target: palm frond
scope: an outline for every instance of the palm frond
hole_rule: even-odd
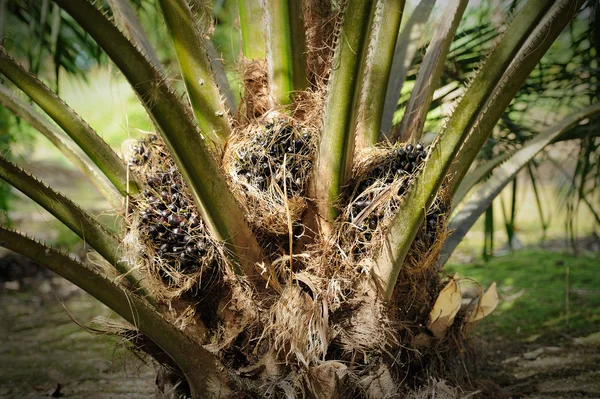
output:
[[[386,90],[391,73],[394,54],[397,42],[398,33],[402,19],[405,4],[405,0],[383,0],[378,3],[375,17],[376,21],[371,32],[370,52],[365,73],[362,84],[359,114],[357,122],[356,147],[357,152],[375,145],[379,141],[381,130],[381,123],[384,107]]]
[[[455,162],[455,156],[468,144],[472,144],[472,152],[477,153],[489,135],[493,127],[508,104],[533,67],[527,69],[528,65],[537,63],[543,54],[543,50],[530,52],[527,49],[549,46],[567,24],[573,14],[573,9],[564,1],[559,3],[531,0],[523,8],[515,18],[506,33],[478,73],[448,122],[445,129],[435,140],[422,170],[418,172],[415,182],[409,189],[404,200],[400,205],[385,238],[385,244],[377,259],[374,269],[376,281],[384,298],[390,298],[406,255],[428,210],[451,167],[469,168],[471,162]],[[528,47],[523,50],[528,56],[524,59],[514,59],[548,10],[551,10],[549,19],[530,40]],[[501,81],[514,89],[514,93],[504,87],[501,93],[494,91]],[[487,125],[482,126],[480,113],[486,116]],[[461,180],[450,177],[449,184],[455,185]],[[498,105],[490,108],[487,103],[490,99]],[[515,66],[506,73],[506,69],[511,63]]]
[[[393,120],[407,75],[419,46],[419,41],[425,29],[426,24],[437,0],[421,0],[406,22],[401,28],[400,34],[394,51],[393,62],[391,69],[391,77],[387,85],[385,101],[381,121],[381,130],[386,134],[390,131],[393,125]]]
[[[177,58],[194,114],[201,130],[207,139],[211,141],[220,149],[224,146],[230,134],[229,115],[222,102],[220,93],[215,81],[207,54],[205,39],[194,22],[192,12],[187,2],[183,0],[170,1],[160,0],[159,2],[169,33],[172,38]]]
[[[138,192],[138,184],[129,172],[125,163],[91,127],[49,88],[34,76],[26,71],[0,47],[0,72],[9,79],[24,92],[60,126],[99,168],[122,194],[134,194]]]
[[[402,135],[405,140],[410,139],[415,142],[421,139],[426,118],[434,92],[439,87],[439,81],[445,65],[448,53],[457,29],[468,2],[459,0],[448,2],[443,12],[444,15],[436,29],[419,70],[419,74],[414,87],[403,118],[399,125],[397,125],[391,135],[394,140]]]
[[[448,228],[454,231],[444,244],[440,258],[440,265],[444,264],[462,239],[479,217],[490,205],[493,200],[507,184],[514,180],[517,173],[524,167],[542,150],[556,139],[583,120],[600,113],[600,104],[595,104],[574,114],[532,139],[516,152],[501,166],[495,171],[490,179],[480,188],[472,199],[468,201],[459,213],[451,221]]]
[[[359,88],[367,54],[368,40],[375,12],[376,1],[368,1],[350,0],[346,5],[333,61],[326,100],[323,127],[313,182],[320,182],[314,189],[319,213],[329,224],[336,218],[338,211],[335,204],[341,192],[342,187],[350,176],[354,158],[355,144],[356,112],[360,98]]]
[[[8,88],[0,83],[0,103],[10,110],[41,133],[60,151],[92,182],[115,209],[121,209],[123,202],[123,197],[115,188],[105,176],[99,172],[93,163],[88,158],[76,151],[72,144],[67,137],[31,106],[19,98]]]

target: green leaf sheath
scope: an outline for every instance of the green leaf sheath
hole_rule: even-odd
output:
[[[361,92],[361,108],[358,121],[356,140],[356,151],[371,147],[379,141],[382,117],[386,96],[386,90],[389,81],[395,49],[406,0],[380,0],[377,5],[375,20],[371,34],[369,55]]]
[[[400,98],[403,85],[414,57],[419,47],[420,39],[424,32],[428,20],[435,4],[437,0],[421,0],[405,23],[402,23],[399,36],[395,47],[391,71],[390,78],[387,84],[386,94],[381,121],[381,130],[387,135],[392,128],[393,117],[398,107],[398,102]]]
[[[0,101],[3,105],[25,121],[41,133],[75,166],[94,184],[111,205],[117,209],[121,208],[123,203],[123,197],[108,180],[105,176],[99,173],[93,163],[86,157],[75,150],[67,137],[32,106],[19,98],[8,88],[0,84]]]
[[[266,33],[264,27],[264,11],[260,0],[237,0],[242,43],[242,50],[245,58],[249,60],[258,60],[266,58],[267,45],[266,42]]]
[[[122,194],[134,194],[139,191],[138,186],[129,171],[125,163],[91,127],[49,88],[35,77],[26,71],[0,47],[0,72],[24,92],[60,126],[98,167]]]
[[[376,0],[349,0],[346,6],[335,52],[325,102],[323,127],[312,190],[316,198],[318,213],[328,223],[332,223],[338,214],[336,204],[342,187],[350,176],[354,157],[355,145],[355,114],[360,98],[359,89],[363,62],[366,57],[369,33],[376,7]]]
[[[264,7],[267,44],[267,59],[270,93],[275,104],[286,105],[291,102],[291,95],[293,91],[301,90],[307,87],[306,70],[305,45],[304,26],[301,18],[302,14],[299,2],[295,0],[264,0]]]
[[[179,65],[196,120],[205,137],[216,144],[219,148],[223,148],[230,134],[229,115],[223,104],[219,90],[216,84],[207,52],[205,40],[197,27],[190,9],[185,0],[158,0],[168,30],[171,37]]]
[[[76,234],[86,243],[94,249],[105,259],[122,273],[137,287],[141,287],[140,278],[137,272],[130,270],[127,264],[121,261],[120,241],[89,213],[79,207],[72,201],[35,178],[4,158],[0,156],[0,177],[14,187],[30,198],[49,212]]]
[[[415,237],[427,211],[445,179],[446,175],[460,148],[483,112],[490,109],[485,107],[506,70],[547,11],[554,7],[554,0],[530,0],[522,9],[509,26],[506,32],[466,91],[454,112],[448,121],[445,128],[432,144],[428,158],[424,166],[418,173],[414,183],[409,189],[404,200],[401,204],[384,239],[384,243],[374,268],[374,277],[384,299],[390,299],[406,255]],[[513,93],[504,91],[494,98],[508,96],[506,104],[495,110],[497,117],[487,130],[479,129],[473,130],[471,136],[484,137],[483,143],[504,110],[517,91]],[[564,21],[561,28],[552,35],[546,36],[550,44],[562,30],[568,21]],[[537,52],[529,57],[535,66],[544,52]],[[510,81],[519,88],[528,74]]]
[[[479,188],[473,197],[450,222],[449,227],[452,233],[445,242],[442,251],[439,263],[444,265],[452,253],[466,234],[481,215],[489,206],[507,184],[513,181],[519,171],[525,166],[541,151],[547,146],[574,127],[583,120],[591,117],[600,113],[600,102],[578,111],[534,137],[512,155],[507,161],[494,171],[490,179]]]
[[[308,87],[308,83],[307,70],[308,68],[306,55],[307,51],[306,30],[302,5],[303,2],[299,0],[287,0],[288,4],[288,12],[290,28],[292,51],[293,75],[293,86],[295,91],[303,90]]]
[[[516,40],[509,40],[519,31],[532,24],[537,28],[524,48],[514,55],[510,64],[503,67],[500,71],[505,71],[501,81],[494,88],[493,93],[484,100],[480,100],[481,104],[471,118],[468,124],[464,127],[469,133],[457,155],[457,161],[452,164],[449,173],[449,190],[452,195],[460,183],[499,119],[531,72],[554,41],[575,15],[586,0],[570,0],[550,1],[550,6],[547,5],[548,1],[539,1],[530,0],[517,16],[501,40],[500,44]],[[453,124],[445,129],[459,129],[464,125],[458,122],[468,114],[464,111],[470,107],[461,107],[462,103],[469,102],[463,100],[449,121]],[[487,73],[481,76],[482,69],[475,79],[474,83],[486,78]],[[465,94],[465,98],[469,95],[474,95],[478,93],[470,87]],[[499,51],[495,50],[491,57],[500,51],[509,51],[505,46],[499,46]],[[547,9],[547,15],[541,14],[538,18],[536,10]],[[544,16],[542,23],[534,23],[538,21]],[[487,61],[484,67],[492,63]],[[528,12],[531,8],[535,9]]]
[[[217,397],[215,390],[225,393],[229,390],[225,384],[226,379],[222,366],[214,356],[201,346],[185,337],[181,331],[162,317],[159,313],[139,297],[128,292],[118,285],[89,268],[66,255],[15,232],[0,227],[0,245],[24,256],[38,263],[73,283],[93,296],[118,314],[134,326],[167,353],[181,369],[190,385],[193,398]]]
[[[434,92],[439,86],[441,75],[443,71],[448,53],[467,5],[468,0],[451,0],[446,3],[442,18],[437,26],[422,63],[413,89],[402,120],[394,129],[391,137],[396,138],[401,136],[408,137],[414,142],[420,141],[426,118],[430,107]]]
[[[262,252],[245,220],[244,215],[228,187],[224,174],[206,145],[186,108],[179,102],[177,95],[162,76],[109,20],[87,1],[75,0],[55,0],[80,24],[86,27],[87,31],[105,51],[129,81],[166,142],[191,192],[204,220],[216,238],[224,241],[242,264],[245,274],[251,274],[254,270],[254,262],[262,261]]]

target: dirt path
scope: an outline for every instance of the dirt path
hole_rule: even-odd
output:
[[[94,315],[110,316],[111,312],[93,298],[58,277],[46,277],[42,282],[37,276],[32,284],[32,278],[26,278],[20,282],[0,283],[0,354],[0,398],[42,398],[46,397],[123,399],[128,398],[148,398],[154,395],[154,371],[129,353],[115,340],[105,336],[92,335],[75,324],[70,318],[65,309],[79,322],[89,325]]]
[[[511,341],[498,340],[492,343],[478,342],[475,346],[480,349],[481,359],[484,366],[480,368],[477,378],[488,380],[501,387],[499,397],[512,398],[538,398],[542,399],[577,398],[600,398],[600,333],[595,333],[589,336],[581,338],[561,337],[554,342],[530,344]]]

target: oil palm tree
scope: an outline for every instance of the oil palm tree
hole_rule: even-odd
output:
[[[427,374],[451,375],[466,331],[495,307],[494,286],[462,304],[459,276],[441,277],[439,255],[447,235],[447,226],[453,203],[487,173],[469,168],[506,108],[548,48],[581,7],[584,0],[529,0],[518,10],[429,147],[420,144],[424,123],[467,1],[448,1],[423,59],[402,119],[391,135],[382,135],[392,123],[384,109],[396,106],[401,92],[390,88],[391,78],[409,55],[400,30],[404,0],[350,0],[343,2],[276,0],[238,0],[243,56],[244,93],[238,111],[226,105],[227,86],[212,58],[208,36],[212,28],[203,1],[158,0],[186,89],[183,99],[168,78],[128,1],[110,0],[112,15],[83,0],[54,0],[96,43],[129,81],[154,124],[156,132],[131,147],[124,161],[63,100],[1,49],[0,73],[46,113],[54,124],[7,86],[0,86],[0,102],[49,138],[94,184],[120,213],[121,227],[112,230],[64,196],[4,158],[0,158],[0,177],[50,212],[85,241],[99,255],[94,262],[83,263],[5,227],[0,227],[0,244],[30,258],[75,283],[112,309],[127,322],[110,330],[130,340],[132,347],[153,357],[162,369],[161,389],[174,380],[178,392],[195,397],[392,397],[408,389],[404,381],[421,381]],[[470,221],[512,176],[546,145],[600,111],[597,103],[569,117],[503,159],[505,163],[480,191],[483,201],[463,207]]]

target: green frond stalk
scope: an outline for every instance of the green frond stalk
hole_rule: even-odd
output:
[[[416,52],[419,47],[419,40],[425,31],[425,27],[435,4],[437,0],[421,0],[407,20],[401,24],[399,36],[396,43],[391,70],[390,78],[387,84],[385,100],[381,121],[381,130],[387,135],[392,128],[393,118],[396,111],[401,94],[401,90]]]
[[[356,111],[360,100],[359,89],[369,42],[369,34],[376,8],[376,0],[349,0],[346,5],[332,65],[324,108],[325,112],[315,174],[312,180],[313,190],[317,203],[317,210],[329,225],[338,215],[336,204],[342,188],[351,174],[355,150],[355,133]]]
[[[130,0],[108,0],[114,16],[118,24],[121,28],[128,36],[131,41],[137,45],[152,62],[157,69],[163,69],[158,57],[158,56],[138,18],[136,12],[132,6]]]
[[[469,131],[474,132],[468,135],[457,156],[460,160],[452,165],[449,172],[450,192],[454,193],[456,187],[466,174],[493,128],[524,82],[557,37],[571,20],[586,0],[562,0],[560,1],[551,1],[551,7],[547,14],[528,42],[526,47],[521,50],[510,65],[504,68],[505,72],[490,98],[484,107],[480,107],[471,122],[467,127]],[[464,117],[464,107],[458,116],[453,115],[450,121],[455,122]],[[526,12],[521,11],[511,26],[516,25],[518,18]],[[502,40],[507,36],[512,35],[513,30],[509,29]],[[459,127],[460,123],[452,127],[448,126],[446,130]],[[531,0],[525,7],[537,2]],[[464,96],[473,91],[470,88]],[[480,80],[479,74],[474,80]]]
[[[77,235],[112,265],[129,279],[132,284],[143,292],[138,273],[132,270],[121,260],[119,239],[107,229],[90,214],[78,206],[68,198],[46,185],[4,158],[0,156],[0,178],[30,198],[49,212]]]
[[[490,206],[492,202],[509,183],[515,180],[517,173],[531,161],[541,151],[548,145],[584,120],[600,113],[600,103],[598,103],[577,111],[573,114],[534,137],[513,154],[508,160],[493,173],[491,178],[479,188],[474,196],[450,222],[449,227],[452,233],[445,242],[442,251],[439,262],[444,265],[457,246],[485,210]],[[511,220],[515,216],[511,214]]]
[[[375,19],[371,33],[370,54],[367,64],[367,69],[363,80],[361,106],[357,128],[356,147],[356,152],[374,145],[379,141],[381,130],[381,122],[386,96],[386,91],[388,84],[401,21],[406,0],[380,0],[378,4]]]
[[[167,28],[172,39],[175,52],[194,114],[202,133],[219,148],[223,148],[230,134],[230,128],[229,115],[223,104],[219,90],[216,84],[209,59],[207,55],[206,43],[194,20],[193,15],[186,0],[160,0],[159,3]]]
[[[242,49],[244,57],[249,60],[258,60],[266,58],[266,33],[264,27],[264,11],[260,0],[237,0],[242,43]]]
[[[123,204],[123,197],[108,180],[104,175],[99,174],[93,163],[73,148],[67,137],[52,124],[32,106],[20,99],[9,89],[0,83],[0,101],[4,106],[41,133],[76,167],[80,170],[109,202],[115,209],[120,209]]]
[[[181,331],[162,317],[159,313],[138,296],[132,294],[110,280],[64,254],[13,231],[0,227],[0,245],[24,256],[56,273],[89,293],[135,327],[163,350],[180,368],[190,385],[192,398],[216,397],[215,390],[224,393],[228,392],[226,377],[222,366],[214,356],[200,345],[185,337]]]
[[[0,45],[4,45],[3,44],[5,37],[6,17],[8,14],[8,0],[0,0]]]
[[[506,78],[504,73],[526,41],[548,11],[556,9],[558,3],[550,0],[530,0],[521,10],[512,22],[504,35],[465,93],[443,131],[437,137],[431,147],[430,153],[423,168],[418,173],[414,183],[409,189],[403,201],[400,205],[384,240],[384,244],[374,266],[374,278],[382,296],[386,299],[390,299],[406,255],[430,206],[447,175],[451,165],[455,160],[460,147],[469,135],[483,138],[482,144],[530,72],[510,76],[510,85],[516,87],[513,92],[506,89],[496,95],[494,99],[504,98],[507,103],[503,106],[497,102],[493,111],[497,115],[496,119],[489,118],[487,129],[479,128],[472,130],[484,111],[492,112],[487,103],[501,79]],[[573,11],[558,7],[560,16],[557,23],[543,25],[544,39],[550,45],[566,25],[573,15]],[[528,61],[534,65],[538,63],[545,50],[536,51],[528,55]],[[463,164],[465,160],[461,159],[454,164]],[[529,43],[541,44],[535,40]],[[540,36],[535,34],[534,39]]]
[[[85,26],[87,31],[105,51],[129,81],[166,142],[192,194],[204,221],[216,238],[225,242],[230,250],[237,257],[245,274],[254,274],[254,263],[262,261],[262,251],[245,220],[244,215],[228,186],[224,174],[206,145],[187,110],[179,101],[176,94],[166,80],[117,28],[89,2],[77,0],[56,0],[80,25]]]
[[[99,168],[123,195],[134,194],[139,191],[138,185],[129,171],[125,163],[91,127],[49,88],[36,78],[25,70],[0,47],[0,73],[4,75],[25,93],[61,127]]]
[[[264,7],[267,43],[267,59],[270,93],[275,104],[286,105],[290,103],[292,92],[307,88],[305,48],[305,42],[304,27],[302,19],[302,12],[298,0],[264,0]]]
[[[402,120],[394,129],[391,136],[397,140],[400,136],[409,137],[411,141],[418,142],[421,138],[425,122],[435,90],[439,87],[440,79],[444,69],[447,55],[469,0],[453,0],[447,2],[442,17],[437,26],[422,63]]]

